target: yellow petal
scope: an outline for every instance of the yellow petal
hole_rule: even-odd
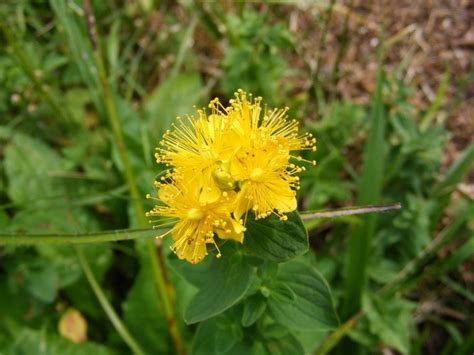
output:
[[[217,235],[222,239],[230,239],[235,240],[241,243],[243,242],[244,234],[244,230],[245,230],[244,226],[233,219],[230,218],[226,220],[228,228],[227,230],[219,229],[216,230]]]
[[[203,184],[199,197],[199,202],[202,204],[211,204],[217,201],[221,196],[221,191],[213,179],[210,172],[209,172],[207,177],[206,175],[206,180],[205,184]]]
[[[296,198],[294,193],[289,186],[285,185],[285,186],[280,188],[278,192],[275,191],[275,195],[273,199],[274,201],[274,208],[278,211],[282,213],[291,212],[297,209],[297,203]]]
[[[179,259],[186,260],[191,263],[196,264],[203,260],[203,259],[207,253],[206,242],[205,243],[204,233],[199,233],[200,226],[199,222],[191,222],[183,220],[177,223],[173,229],[172,236],[175,241],[171,247],[178,257]]]
[[[235,200],[233,213],[235,218],[238,220],[242,219],[243,214],[253,207],[252,201],[247,198],[248,196],[248,186],[247,184],[243,184],[241,189],[237,194],[236,200]]]

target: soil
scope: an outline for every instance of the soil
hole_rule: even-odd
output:
[[[445,73],[449,70],[450,78],[442,109],[434,119],[444,122],[451,133],[443,161],[443,167],[449,166],[469,144],[474,142],[474,2],[469,0],[413,0],[394,1],[390,0],[368,1],[356,0],[335,1],[326,37],[326,45],[321,51],[320,45],[324,30],[313,20],[318,15],[324,14],[328,4],[307,2],[297,6],[288,6],[290,28],[297,40],[298,46],[297,50],[301,56],[299,66],[308,66],[315,71],[318,61],[318,52],[321,52],[321,75],[331,77],[339,51],[344,44],[344,32],[347,25],[347,45],[345,54],[340,64],[340,73],[335,90],[341,98],[359,102],[368,102],[375,87],[377,62],[376,50],[380,38],[385,38],[385,43],[393,42],[386,53],[385,68],[389,76],[393,75],[404,61],[407,68],[403,71],[403,80],[412,87],[416,89],[411,96],[411,102],[422,110],[428,109],[435,99],[437,90]],[[474,198],[474,168],[462,186],[463,191]]]

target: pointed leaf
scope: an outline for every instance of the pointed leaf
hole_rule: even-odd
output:
[[[243,260],[236,260],[236,257],[228,258],[214,259],[206,275],[206,280],[190,303],[185,312],[184,319],[187,324],[191,324],[199,322],[220,314],[238,302],[244,295],[251,284],[252,268]]]
[[[260,294],[256,294],[245,301],[244,305],[244,309],[241,322],[242,326],[248,327],[255,323],[262,315],[266,309],[266,303],[264,298]]]
[[[280,323],[292,329],[307,330],[324,330],[331,329],[338,326],[339,322],[332,301],[330,290],[322,275],[312,267],[299,261],[282,264],[278,279],[292,290],[295,295],[294,301],[290,303],[284,297],[269,297],[268,306],[275,319]]]
[[[247,251],[252,254],[267,260],[277,262],[284,262],[304,253],[308,250],[308,237],[307,232],[297,212],[287,214],[288,220],[282,221],[277,217],[272,215],[264,219],[254,220],[250,215],[246,225],[247,230],[245,233],[244,246]]]

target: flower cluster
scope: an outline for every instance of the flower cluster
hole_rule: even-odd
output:
[[[198,108],[196,116],[181,118],[164,135],[155,155],[158,163],[164,163],[168,169],[159,181],[155,181],[159,204],[147,213],[147,217],[158,217],[152,221],[160,227],[171,225],[171,229],[159,237],[171,234],[174,241],[171,247],[178,257],[193,263],[199,263],[207,253],[207,244],[214,244],[218,250],[214,238],[231,239],[243,242],[247,213],[252,210],[255,219],[261,219],[273,214],[286,221],[286,213],[293,211],[297,208],[295,192],[299,187],[299,178],[296,174],[305,169],[294,163],[305,159],[292,153],[302,150],[315,150],[316,139],[310,134],[299,134],[298,121],[286,119],[288,108],[271,110],[261,106],[261,97],[254,98],[240,89],[226,108],[216,98],[209,103],[210,113]]]

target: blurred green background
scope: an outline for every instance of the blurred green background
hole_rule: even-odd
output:
[[[160,171],[153,158],[155,145],[177,115],[192,114],[194,105],[203,106],[214,96],[226,102],[239,87],[262,97],[269,106],[290,106],[289,114],[318,138],[318,151],[307,158],[317,160],[318,165],[305,171],[299,193],[300,212],[353,206],[402,202],[402,210],[375,216],[355,216],[307,222],[316,268],[325,276],[331,286],[341,321],[354,320],[334,353],[356,346],[365,353],[442,354],[469,354],[474,350],[474,260],[474,171],[474,92],[472,6],[467,2],[432,2],[292,1],[91,1],[98,28],[91,43],[82,0],[20,1],[5,0],[0,5],[0,233],[84,233],[103,230],[135,228],[141,225],[135,209],[137,197],[130,192],[120,149],[116,143],[109,115],[115,110],[131,168],[146,209],[151,206],[144,199]],[[0,354],[114,354],[131,352],[116,332],[89,286],[73,248],[49,246],[26,247],[0,246]],[[173,353],[165,319],[157,304],[144,246],[130,241],[83,247],[83,253],[102,289],[130,331],[147,353]],[[72,308],[80,313],[73,325],[87,323],[87,335],[73,342],[57,327]],[[298,334],[306,353],[314,353],[330,333]],[[179,311],[192,293],[171,270]],[[179,322],[185,339],[191,344],[195,330]]]

